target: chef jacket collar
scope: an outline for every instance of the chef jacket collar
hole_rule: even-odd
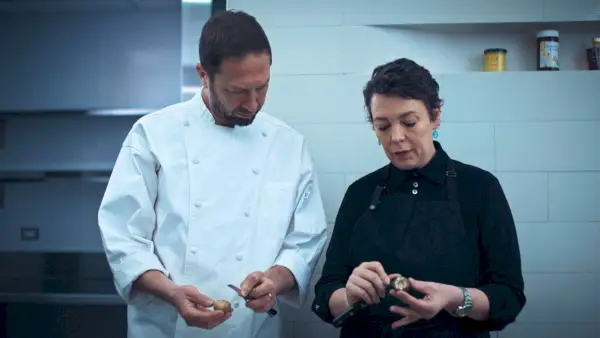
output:
[[[201,88],[200,91],[195,94],[190,101],[192,105],[194,114],[199,114],[200,121],[207,122],[210,124],[214,124],[215,122],[214,118],[210,112],[204,101],[201,94],[202,90]]]
[[[424,178],[432,182],[440,185],[445,182],[446,174],[446,168],[449,157],[442,147],[440,143],[436,141],[434,141],[436,152],[434,156],[427,165],[421,168],[409,170],[405,170],[399,169],[393,165],[391,165],[391,175],[388,184],[389,191],[394,191],[408,179],[419,176]]]

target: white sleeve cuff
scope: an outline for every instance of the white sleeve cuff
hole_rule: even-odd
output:
[[[287,268],[292,272],[297,284],[297,291],[288,293],[280,296],[280,299],[289,305],[296,308],[301,308],[307,296],[312,271],[309,266],[300,255],[296,254],[295,250],[283,250],[280,254],[275,263],[275,265],[279,265]]]
[[[133,305],[141,305],[146,304],[156,297],[146,293],[137,293],[132,290],[133,283],[145,272],[153,270],[161,272],[168,278],[169,274],[163,266],[156,255],[150,252],[136,252],[138,253],[128,255],[119,262],[116,262],[112,265],[114,274],[115,285],[119,294],[126,303]]]

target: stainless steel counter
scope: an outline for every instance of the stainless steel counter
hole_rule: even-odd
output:
[[[0,253],[0,310],[4,311],[6,319],[4,323],[0,322],[0,330],[6,329],[7,337],[0,334],[0,338],[42,337],[47,338],[106,338],[125,338],[127,333],[127,310],[125,304],[117,294],[113,281],[112,275],[103,253]]]
[[[29,303],[118,305],[124,303],[116,292],[111,272],[103,254],[66,253],[0,253],[0,303]]]
[[[125,305],[122,299],[117,295],[80,294],[60,294],[38,293],[0,293],[0,303],[7,303],[48,304],[80,305]]]

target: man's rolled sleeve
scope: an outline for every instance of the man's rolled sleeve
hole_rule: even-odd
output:
[[[147,146],[142,127],[136,123],[128,136],[118,156],[98,212],[98,222],[102,241],[109,265],[113,273],[115,286],[119,294],[127,303],[136,304],[147,302],[152,296],[144,294],[137,295],[132,290],[132,285],[144,272],[152,270],[160,271],[168,277],[168,273],[155,252],[152,238],[155,228],[156,217],[154,210],[154,205],[157,195],[158,185],[157,170],[158,166]]]
[[[144,273],[148,271],[159,271],[168,277],[169,274],[154,254],[150,253],[138,252],[140,253],[135,253],[123,259],[121,263],[114,264],[113,273],[114,271],[114,280],[116,288],[120,296],[127,302],[131,304],[143,304],[153,299],[153,296],[148,294],[132,292],[133,283]]]
[[[281,251],[275,264],[288,268],[293,274],[297,284],[297,292],[282,295],[281,299],[293,307],[300,308],[306,299],[312,275],[317,262],[323,250],[327,237],[327,224],[319,186],[306,145],[304,147],[301,171],[302,175],[298,189],[297,206],[291,224],[291,228],[286,237]]]
[[[275,264],[285,267],[291,271],[297,283],[297,289],[291,292],[280,296],[283,301],[296,308],[300,308],[305,301],[312,273],[311,266],[298,254],[289,250],[283,250],[279,256]]]

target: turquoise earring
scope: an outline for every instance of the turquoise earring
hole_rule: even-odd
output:
[[[438,132],[439,131],[435,130],[433,132],[433,138],[436,139],[438,138]]]

